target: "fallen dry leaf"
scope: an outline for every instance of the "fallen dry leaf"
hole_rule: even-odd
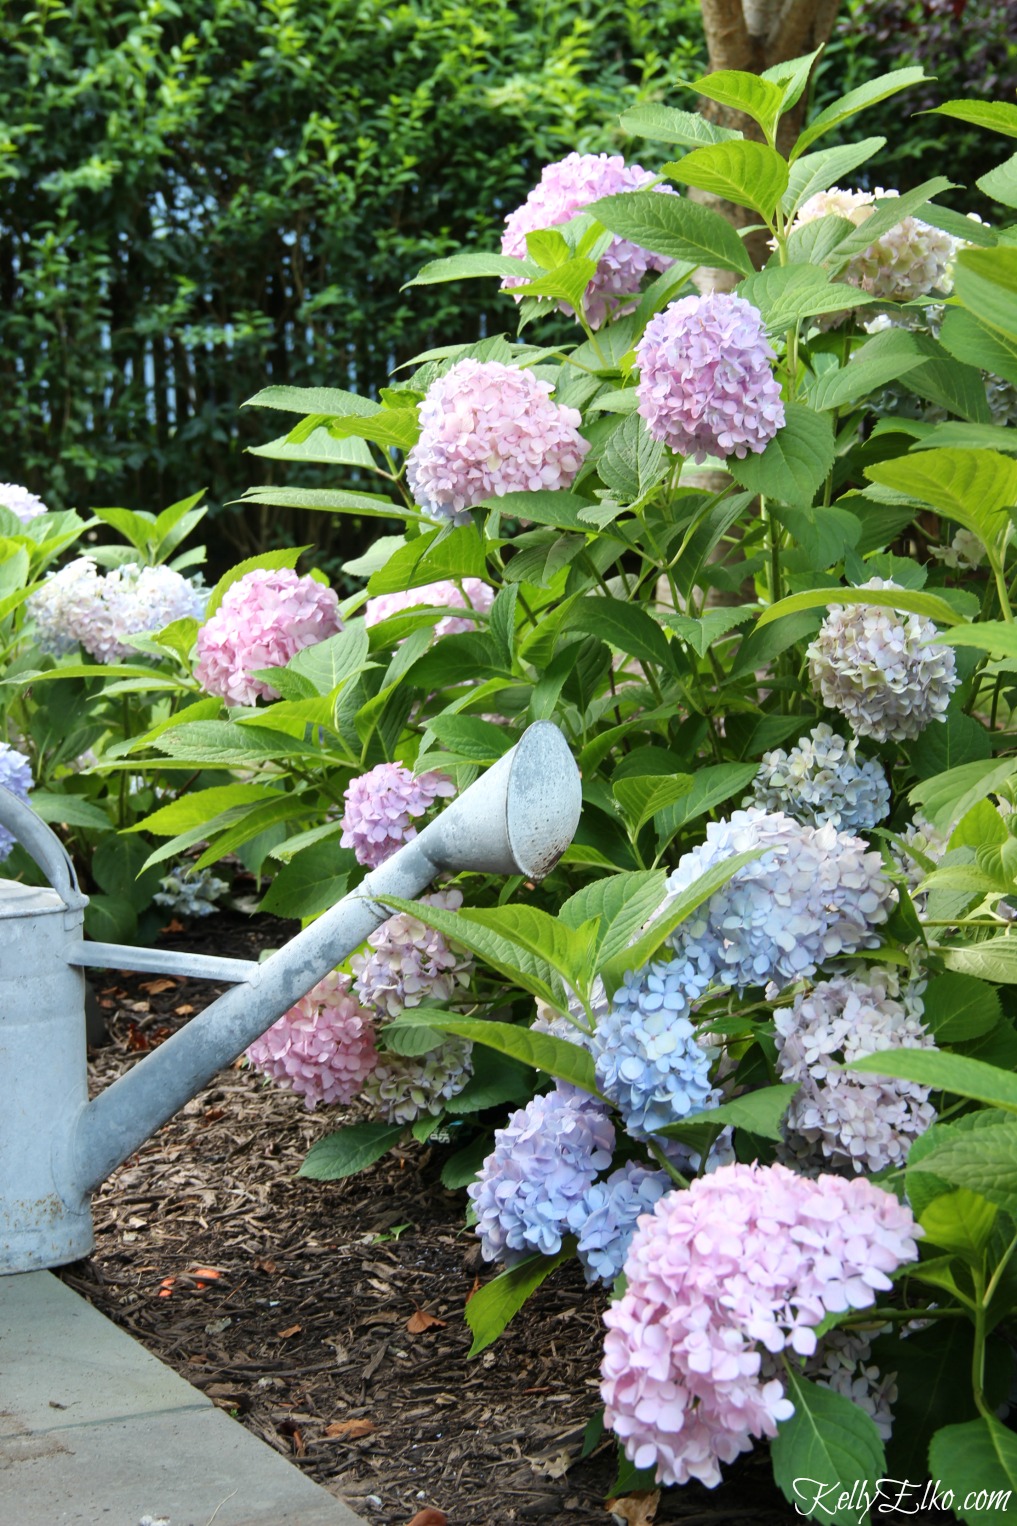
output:
[[[351,1439],[355,1439],[366,1436],[374,1432],[376,1428],[373,1422],[365,1418],[333,1422],[325,1427],[324,1435]]]
[[[564,1477],[567,1473],[571,1464],[570,1453],[566,1450],[562,1450],[549,1459],[539,1460],[531,1459],[531,1469],[535,1474],[554,1480]]]
[[[176,980],[165,978],[159,978],[154,980],[141,983],[140,989],[151,995],[161,994],[169,990],[175,989],[177,984]]]
[[[185,1016],[193,1015],[195,1009],[193,1005],[185,1003],[174,1007],[173,1011],[176,1015]]]
[[[442,1511],[428,1507],[416,1513],[407,1526],[447,1526],[447,1516]]]
[[[277,1333],[280,1339],[287,1339],[301,1332],[302,1326],[299,1324],[295,1324]]]
[[[605,1507],[614,1517],[630,1526],[653,1526],[661,1497],[660,1489],[652,1491],[639,1491],[626,1496],[608,1500]]]
[[[406,1330],[412,1334],[419,1334],[433,1327],[446,1328],[447,1322],[423,1310],[417,1309],[406,1323]]]

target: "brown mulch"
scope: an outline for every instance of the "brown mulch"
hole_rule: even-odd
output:
[[[228,1412],[373,1524],[403,1526],[427,1506],[446,1513],[450,1526],[503,1526],[510,1522],[610,1523],[603,1501],[615,1475],[615,1448],[607,1443],[580,1461],[584,1429],[596,1409],[603,1298],[590,1293],[574,1263],[553,1274],[494,1346],[471,1362],[463,1308],[472,1290],[489,1277],[472,1233],[463,1229],[464,1196],[443,1190],[438,1176],[448,1147],[416,1144],[394,1152],[358,1177],[325,1184],[295,1175],[310,1145],[337,1126],[336,1109],[308,1113],[300,1100],[237,1065],[221,1074],[111,1177],[95,1198],[96,1251],[60,1273],[65,1281]],[[100,1090],[212,999],[216,989],[196,980],[98,972],[95,978],[111,1041],[90,1053],[91,1085]],[[731,1466],[719,1491],[690,1485],[627,1517],[635,1524],[784,1526],[799,1518],[774,1487],[764,1449]],[[283,942],[291,925],[225,913],[207,925],[163,937],[164,946],[256,957],[259,947]]]

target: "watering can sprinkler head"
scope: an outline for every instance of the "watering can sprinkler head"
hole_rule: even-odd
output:
[[[570,844],[582,807],[578,769],[560,732],[548,721],[531,725],[517,744],[414,838],[368,875],[359,886],[262,964],[86,942],[82,938],[83,897],[64,848],[33,811],[0,786],[0,818],[50,876],[51,890],[0,880],[0,1240],[0,1273],[26,1271],[79,1258],[93,1247],[90,1192],[223,1067],[229,1064],[390,916],[385,897],[417,898],[440,872],[474,871],[542,878]],[[86,1097],[84,965],[171,972],[233,982],[232,987],[90,1103]]]

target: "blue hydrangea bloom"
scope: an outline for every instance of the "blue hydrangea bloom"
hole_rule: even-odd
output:
[[[568,1214],[601,1172],[610,1165],[616,1135],[608,1110],[592,1098],[570,1086],[533,1098],[526,1107],[513,1113],[504,1128],[495,1131],[495,1150],[486,1158],[478,1179],[467,1188],[477,1217],[476,1232],[481,1237],[483,1258],[511,1265],[534,1250],[546,1255],[556,1254],[568,1229]]]
[[[583,1266],[587,1284],[599,1281],[611,1285],[621,1272],[640,1215],[650,1212],[654,1205],[673,1185],[665,1172],[652,1170],[631,1160],[605,1179],[591,1185],[569,1212],[568,1226],[578,1239],[578,1256]]]
[[[855,833],[872,829],[889,814],[890,789],[885,772],[877,760],[856,757],[857,742],[837,735],[827,723],[821,723],[787,752],[780,748],[764,754],[753,787],[753,793],[742,804],[760,806],[769,811],[782,811],[803,823],[819,826],[829,822],[838,830]]]
[[[34,784],[29,758],[8,744],[0,742],[0,783],[23,801],[27,801],[28,795]],[[12,834],[5,828],[0,825],[0,861],[6,859],[14,846],[15,840]]]
[[[653,961],[638,972],[627,974],[607,1014],[599,1019],[592,1044],[598,1088],[619,1108],[630,1131],[638,1135],[654,1132],[702,1109],[710,1094],[709,1071],[712,1057],[696,1042],[694,1025],[691,1020],[692,1004],[709,982],[708,976],[688,959],[674,958],[664,961]]]

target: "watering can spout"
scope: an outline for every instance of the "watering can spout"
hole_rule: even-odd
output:
[[[439,873],[469,870],[539,879],[549,872],[570,843],[579,819],[582,798],[578,770],[561,733],[549,722],[531,725],[517,744],[414,838],[368,875],[357,888],[259,966],[235,961],[207,961],[204,973],[236,984],[91,1102],[86,1102],[81,964],[99,963],[116,968],[169,968],[196,974],[200,956],[169,955],[81,941],[81,896],[71,905],[73,882],[65,884],[66,901],[55,891],[33,893],[53,898],[63,918],[56,935],[63,978],[77,982],[77,1033],[63,1039],[81,1050],[77,1098],[46,1097],[41,1078],[36,1078],[37,1107],[0,1113],[0,1143],[37,1175],[43,1107],[62,1109],[52,1123],[47,1161],[51,1190],[35,1196],[52,1221],[77,1227],[46,1232],[48,1250],[24,1249],[34,1236],[24,1230],[26,1194],[17,1183],[0,1180],[0,1272],[25,1270],[76,1258],[91,1249],[90,1193],[222,1068],[229,1064],[390,916],[384,897],[417,898]],[[28,809],[0,790],[0,817],[18,834],[42,826]],[[0,1008],[0,1075],[11,1085],[11,1060],[3,1045],[8,1013]],[[21,1250],[4,1238],[4,1218],[17,1213],[22,1219]],[[35,1070],[49,1058],[34,1054]]]

